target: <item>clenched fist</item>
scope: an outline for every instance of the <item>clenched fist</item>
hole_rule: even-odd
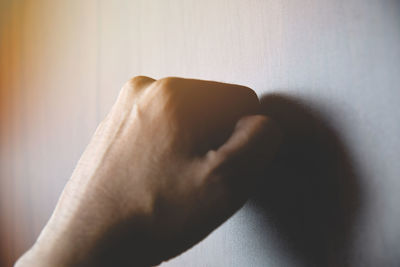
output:
[[[208,81],[176,78],[164,78],[157,81],[147,77],[140,76],[132,79],[123,87],[111,111],[99,126],[77,165],[61,196],[53,214],[34,245],[18,262],[16,266],[147,266],[156,265],[181,253],[200,241],[244,204],[260,173],[276,151],[279,141],[279,131],[267,117],[258,114],[259,102],[255,93],[247,87]]]

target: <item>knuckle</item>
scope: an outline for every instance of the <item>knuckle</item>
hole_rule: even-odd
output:
[[[208,166],[205,169],[210,173],[216,174],[220,172],[226,162],[227,162],[228,154],[222,151],[209,150],[206,154],[205,156],[205,160]]]
[[[135,76],[127,81],[123,87],[123,90],[129,92],[135,92],[141,89],[142,87],[150,82],[154,81],[154,80],[148,77],[144,76]]]
[[[255,116],[255,120],[257,124],[258,125],[262,127],[267,127],[270,122],[270,119],[267,117],[263,115],[253,115]]]
[[[236,91],[236,96],[235,100],[240,101],[240,106],[247,110],[257,110],[260,103],[257,95],[255,91],[248,87],[244,86],[239,86],[238,90],[234,90]]]
[[[160,88],[162,90],[166,92],[170,92],[175,91],[177,87],[179,82],[179,78],[173,77],[164,77],[166,78],[162,78],[156,81],[156,86]]]
[[[254,97],[258,99],[258,97],[255,91],[249,87],[241,85],[239,86],[242,88],[243,92],[244,92],[248,95],[250,96],[248,97],[253,97],[254,99]]]
[[[258,131],[264,132],[268,130],[266,129],[269,129],[271,121],[269,118],[263,115],[253,115],[254,117],[253,128]]]

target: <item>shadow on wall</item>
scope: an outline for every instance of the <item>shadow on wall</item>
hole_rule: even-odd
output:
[[[281,127],[284,133],[284,142],[277,157],[268,171],[267,177],[261,181],[255,196],[251,201],[254,207],[261,210],[268,222],[274,224],[283,240],[296,256],[302,260],[305,266],[349,266],[349,252],[353,227],[361,202],[361,192],[356,171],[353,168],[351,159],[337,132],[328,126],[322,115],[306,106],[301,100],[281,95],[268,95],[261,99],[262,107],[265,114],[275,119]]]

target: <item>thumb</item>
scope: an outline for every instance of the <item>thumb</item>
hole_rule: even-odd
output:
[[[232,134],[222,146],[211,154],[209,163],[213,166],[214,173],[233,186],[241,188],[251,185],[255,178],[259,176],[260,172],[268,165],[276,152],[281,141],[281,133],[279,127],[268,117],[261,115],[252,115],[243,117],[238,121]]]
[[[281,133],[279,127],[269,118],[263,115],[252,115],[243,117],[238,121],[232,134],[228,140],[217,150],[217,154],[221,154],[225,161],[235,161],[239,160],[250,161],[259,161],[257,160],[269,161],[275,153],[281,141]]]

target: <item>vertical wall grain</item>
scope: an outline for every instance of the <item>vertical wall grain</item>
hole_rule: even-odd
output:
[[[322,0],[285,1],[171,0],[93,0],[83,1],[21,0],[17,1],[3,0],[0,5],[0,246],[3,266],[9,266],[32,243],[49,216],[64,185],[96,126],[109,110],[124,82],[134,75],[146,75],[156,78],[171,75],[215,80],[243,84],[254,88],[259,96],[271,93],[282,93],[303,101],[306,105],[324,115],[330,127],[340,135],[359,172],[360,187],[365,196],[352,235],[350,249],[345,260],[349,266],[397,266],[399,262],[400,238],[400,209],[398,205],[399,178],[400,122],[399,102],[400,98],[400,5],[398,1]],[[307,266],[307,262],[291,251],[279,225],[274,225],[268,216],[248,204],[200,244],[181,256],[162,265],[171,266]]]
[[[25,1],[2,1],[1,20],[0,78],[1,88],[1,132],[0,137],[1,175],[0,197],[1,201],[0,233],[0,241],[5,262],[3,266],[11,266],[13,261],[26,249],[30,246],[49,216],[64,185],[73,169],[74,165],[96,126],[97,93],[96,89],[97,39],[97,16],[96,1]]]

